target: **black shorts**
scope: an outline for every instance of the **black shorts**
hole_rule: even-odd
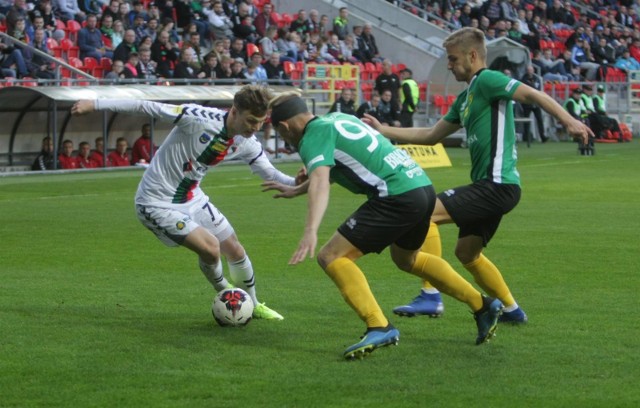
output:
[[[444,191],[438,197],[455,223],[459,228],[459,239],[471,235],[482,237],[484,246],[486,246],[497,230],[503,215],[512,210],[519,202],[521,195],[520,185],[512,184],[500,184],[485,180],[481,180],[472,184]]]
[[[372,252],[379,253],[391,244],[395,244],[406,250],[418,250],[423,243],[429,228],[429,221],[435,207],[436,195],[433,186],[427,186],[393,196],[371,198],[360,207],[338,228],[338,232],[342,235],[353,245],[365,254]]]

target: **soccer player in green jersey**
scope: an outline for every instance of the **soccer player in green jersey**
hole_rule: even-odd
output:
[[[442,258],[419,251],[429,227],[429,220],[435,204],[435,191],[427,175],[403,150],[397,149],[387,139],[352,115],[333,113],[318,118],[308,111],[306,103],[297,93],[286,93],[277,97],[270,103],[272,124],[285,141],[297,148],[307,170],[308,180],[297,187],[272,181],[263,184],[266,190],[274,189],[280,192],[275,196],[290,198],[307,192],[309,208],[304,233],[297,249],[289,261],[292,265],[314,256],[318,238],[317,233],[329,201],[330,182],[334,181],[354,193],[366,195],[369,199],[349,217],[318,253],[317,261],[338,288],[346,301],[366,324],[367,330],[361,341],[347,348],[342,355],[347,359],[360,358],[379,347],[397,343],[400,334],[389,322],[381,310],[369,287],[367,280],[355,261],[365,254],[373,252],[379,253],[388,246],[395,264],[402,270],[431,281],[442,291],[469,305],[474,313],[478,329],[476,344],[481,344],[493,335],[502,306],[498,300],[485,297],[453,270]]]
[[[365,116],[364,121],[391,139],[400,142],[433,145],[464,126],[472,162],[471,174],[472,184],[444,191],[438,195],[430,229],[423,250],[437,255],[441,253],[440,237],[436,225],[454,222],[460,228],[455,253],[464,266],[473,276],[478,285],[488,294],[501,300],[505,307],[500,322],[527,323],[528,317],[518,305],[498,269],[482,252],[495,233],[503,215],[512,210],[518,203],[521,195],[519,174],[516,168],[517,159],[515,129],[512,100],[529,105],[536,104],[553,116],[566,128],[569,134],[586,142],[593,133],[587,126],[572,117],[549,96],[501,73],[487,69],[486,58],[486,49],[483,32],[473,28],[463,28],[448,36],[443,44],[447,51],[448,68],[458,81],[469,83],[467,89],[461,92],[447,114],[431,128],[402,129],[383,126],[373,117]],[[436,317],[444,311],[439,291],[426,280],[421,293],[411,304],[394,308],[394,313],[405,316],[426,315]]]

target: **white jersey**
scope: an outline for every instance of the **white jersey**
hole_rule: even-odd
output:
[[[99,110],[145,114],[161,120],[172,122],[176,125],[156,152],[139,185],[135,199],[136,204],[168,208],[183,204],[197,203],[206,198],[200,187],[201,181],[209,169],[222,161],[232,147],[234,151],[234,156],[249,164],[252,170],[265,180],[274,180],[287,185],[295,185],[295,179],[276,170],[264,153],[261,145],[255,136],[249,137],[228,135],[225,120],[228,113],[222,110],[193,104],[175,105],[146,101],[114,100],[96,100],[95,107]]]

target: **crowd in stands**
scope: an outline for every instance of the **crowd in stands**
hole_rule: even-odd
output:
[[[528,47],[533,53],[536,70],[548,81],[581,81],[606,80],[608,73],[617,73],[640,69],[640,2],[629,0],[585,0],[573,1],[565,0],[463,0],[439,1],[415,0],[411,1],[387,0],[447,30],[453,30],[463,27],[476,27],[484,31],[487,40],[505,37]]]

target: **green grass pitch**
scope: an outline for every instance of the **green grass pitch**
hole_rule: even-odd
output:
[[[575,143],[552,143],[519,148],[524,197],[513,212],[507,215],[485,254],[498,265],[531,322],[525,327],[500,327],[491,343],[475,347],[475,323],[465,306],[447,297],[443,319],[395,318],[390,309],[416,296],[420,282],[394,268],[386,251],[359,261],[382,308],[401,332],[400,345],[379,350],[363,361],[345,362],[340,357],[344,348],[357,341],[364,327],[313,259],[294,267],[286,265],[301,236],[306,212],[306,198],[275,200],[260,191],[259,180],[243,165],[222,166],[210,172],[202,187],[230,220],[252,260],[256,273],[259,299],[286,316],[283,322],[254,321],[240,329],[217,327],[209,311],[214,292],[200,272],[194,255],[182,248],[167,249],[136,221],[132,202],[141,170],[0,178],[0,407],[581,407],[640,407],[639,275],[640,177],[640,143],[598,145],[596,157],[578,157]],[[438,191],[468,183],[470,162],[467,149],[448,149],[454,167],[428,170]],[[323,242],[363,200],[333,185],[330,205],[318,238]],[[442,226],[443,254],[466,279],[469,275],[454,257],[455,226]],[[278,166],[292,175],[299,164],[284,164]]]

